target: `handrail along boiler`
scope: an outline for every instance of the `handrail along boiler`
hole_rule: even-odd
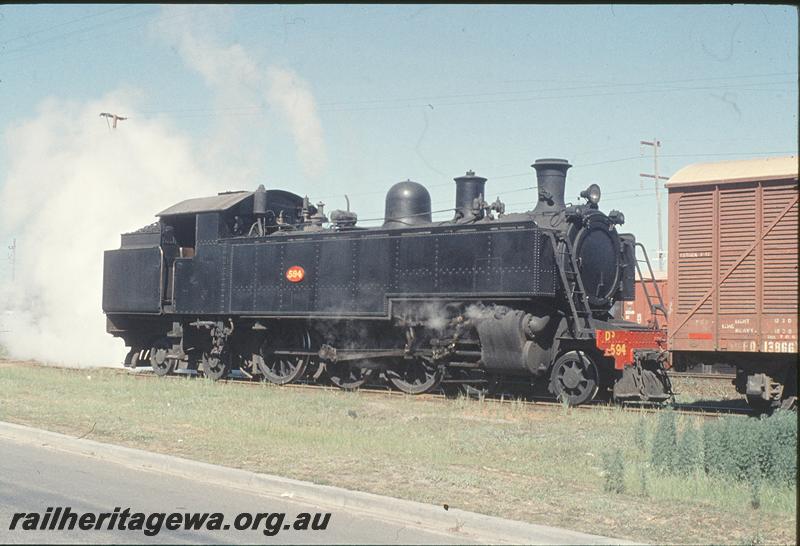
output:
[[[123,234],[121,248],[105,252],[103,298],[108,332],[123,339],[130,349],[125,366],[151,366],[158,375],[180,368],[195,369],[213,379],[223,378],[233,369],[280,384],[311,378],[353,390],[368,381],[384,380],[406,393],[424,393],[443,386],[485,390],[505,379],[546,384],[552,394],[574,405],[590,401],[601,391],[609,391],[615,399],[666,400],[672,393],[664,370],[663,331],[612,318],[610,310],[617,302],[633,299],[637,265],[635,236],[616,232],[625,219],[621,212],[599,210],[600,189],[595,183],[581,193],[582,204],[567,205],[564,200],[568,161],[542,158],[533,164],[538,179],[538,201],[529,213],[505,213],[504,203],[485,201],[486,179],[470,171],[456,179],[455,216],[449,221],[433,222],[430,195],[424,186],[409,180],[393,185],[386,195],[384,225],[367,228],[357,226],[357,215],[349,210],[324,213],[324,205],[287,191],[259,187],[255,192],[232,192],[184,201],[158,213],[158,222],[133,233]]]

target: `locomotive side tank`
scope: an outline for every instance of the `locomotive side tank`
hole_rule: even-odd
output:
[[[322,205],[286,191],[259,189],[185,201],[158,213],[159,221],[136,233],[122,235],[122,248],[105,253],[103,308],[108,318],[108,330],[131,346],[126,366],[150,365],[159,374],[179,368],[196,368],[211,378],[224,377],[233,367],[281,384],[310,375],[318,381],[324,374],[341,388],[354,388],[381,377],[407,393],[431,391],[441,383],[487,387],[503,377],[516,376],[530,382],[544,378],[553,394],[575,404],[586,402],[606,388],[617,398],[665,399],[669,390],[660,362],[660,332],[613,319],[608,311],[615,302],[633,298],[634,237],[616,233],[623,215],[598,211],[599,188],[594,185],[582,193],[587,203],[568,207],[564,202],[567,161],[549,158],[534,163],[538,178],[538,202],[530,213],[507,214],[499,199],[490,205],[484,198],[486,180],[472,172],[456,179],[456,212],[452,222],[431,222],[430,197],[423,185],[408,180],[394,185],[387,193],[384,224],[376,228],[357,228],[355,213],[335,211],[329,224]]]

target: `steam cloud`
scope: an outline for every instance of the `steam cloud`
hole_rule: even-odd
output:
[[[1,339],[13,356],[84,365],[120,363],[125,351],[121,342],[106,334],[101,308],[102,250],[119,247],[119,233],[133,230],[153,221],[153,214],[193,193],[207,194],[215,191],[212,182],[196,168],[190,142],[163,123],[140,120],[110,133],[98,114],[109,104],[119,105],[121,111],[135,112],[131,95],[119,93],[82,105],[49,99],[40,107],[36,118],[7,129],[3,142],[10,160],[8,176],[0,194],[0,218],[4,232],[17,234],[17,283],[3,287],[14,311],[13,323],[5,326],[12,331]]]
[[[2,144],[8,170],[0,183],[0,231],[17,238],[17,280],[0,284],[0,304],[4,302],[14,311],[11,319],[6,318],[0,341],[13,357],[82,366],[120,364],[126,352],[122,342],[105,333],[105,319],[101,309],[103,250],[119,248],[119,235],[153,222],[155,213],[185,198],[212,194],[247,182],[252,172],[241,162],[209,160],[209,144],[226,147],[235,128],[221,126],[207,142],[197,142],[164,120],[137,115],[137,105],[142,96],[134,91],[117,91],[95,100],[80,103],[54,98],[43,101],[32,118],[4,127]],[[289,69],[270,67],[261,71],[241,46],[224,47],[209,39],[199,40],[190,31],[171,29],[167,37],[178,41],[180,53],[190,67],[200,72],[213,91],[227,99],[234,95],[259,93],[282,112],[296,143],[306,172],[313,173],[324,167],[325,157],[321,126],[316,116],[314,99],[306,84]],[[130,117],[111,132],[98,114],[110,110]]]
[[[311,177],[319,176],[324,170],[327,159],[321,122],[318,117],[316,103],[308,83],[290,68],[271,65],[262,69],[256,59],[238,44],[222,45],[221,40],[205,31],[200,34],[193,29],[204,29],[210,21],[218,21],[225,18],[228,10],[210,7],[210,12],[197,13],[194,6],[170,6],[165,8],[164,15],[156,22],[155,29],[178,51],[185,62],[202,76],[209,87],[214,90],[220,107],[258,104],[265,101],[268,108],[277,111],[287,124],[294,141],[298,158],[305,174]],[[229,119],[228,131],[235,131],[240,120]],[[181,24],[174,24],[175,17],[180,17]]]

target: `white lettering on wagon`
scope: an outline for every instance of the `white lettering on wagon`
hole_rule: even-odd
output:
[[[795,343],[787,341],[763,341],[763,352],[772,352],[791,353],[795,352]]]

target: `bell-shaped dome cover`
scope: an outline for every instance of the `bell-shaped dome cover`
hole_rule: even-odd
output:
[[[387,193],[385,204],[385,219],[383,227],[405,227],[431,223],[432,219],[431,212],[431,199],[428,191],[422,184],[407,180],[393,185]]]

